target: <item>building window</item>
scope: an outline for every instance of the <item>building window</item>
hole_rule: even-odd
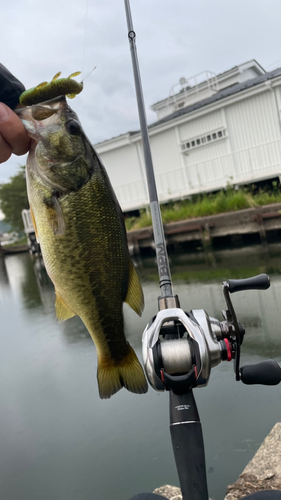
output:
[[[213,143],[226,137],[226,129],[220,129],[210,133],[202,135],[202,136],[190,139],[188,142],[185,142],[181,144],[181,152],[184,153],[188,150],[189,150],[204,146],[210,143]]]

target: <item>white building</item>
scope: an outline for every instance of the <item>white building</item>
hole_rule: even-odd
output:
[[[14,231],[11,231],[13,232],[0,234],[0,247],[3,246],[10,245],[18,241],[19,237],[18,233]]]
[[[149,126],[149,133],[158,194],[160,202],[184,198],[195,193],[220,189],[229,184],[238,185],[281,176],[281,124],[280,120],[281,104],[281,68],[268,73],[254,60],[235,67],[217,76],[208,71],[187,79],[181,78],[179,84],[172,87],[169,97],[153,105],[152,108],[157,114],[158,121]],[[149,205],[140,132],[130,132],[94,145],[105,165],[122,208],[124,212],[140,208]]]

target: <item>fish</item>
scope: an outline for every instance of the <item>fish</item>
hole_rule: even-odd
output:
[[[127,243],[126,231],[122,211],[101,160],[86,136],[78,117],[68,104],[64,95],[54,99],[16,110],[29,135],[33,139],[26,166],[27,191],[30,205],[31,215],[47,272],[55,287],[56,299],[55,307],[57,319],[63,321],[76,315],[82,319],[96,346],[98,360],[97,377],[100,397],[104,399],[109,398],[123,387],[134,393],[145,393],[148,389],[147,382],[141,365],[133,349],[125,338],[124,327],[123,302],[127,303],[138,315],[142,314],[144,303],[143,291],[135,268],[130,258]]]

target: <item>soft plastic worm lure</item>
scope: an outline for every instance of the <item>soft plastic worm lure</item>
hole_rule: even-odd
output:
[[[59,78],[62,72],[58,72],[53,78],[51,82],[43,82],[33,88],[29,89],[22,93],[19,99],[20,104],[27,106],[36,104],[52,99],[61,95],[65,95],[69,98],[73,98],[83,90],[83,82],[77,82],[76,80],[72,80],[73,77],[77,76],[82,73],[79,71],[74,73],[73,73],[67,78]]]

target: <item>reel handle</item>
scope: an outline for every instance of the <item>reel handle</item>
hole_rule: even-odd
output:
[[[270,282],[269,278],[267,274],[262,274],[246,279],[241,279],[237,280],[233,279],[229,279],[228,282],[229,287],[228,288],[230,293],[234,293],[240,291],[247,290],[251,290],[255,289],[260,290],[265,290],[269,288],[270,286]]]
[[[257,364],[244,366],[240,370],[241,376],[241,380],[244,384],[251,385],[257,384],[266,385],[278,385],[281,381],[281,368],[277,361],[272,360],[268,360]]]

